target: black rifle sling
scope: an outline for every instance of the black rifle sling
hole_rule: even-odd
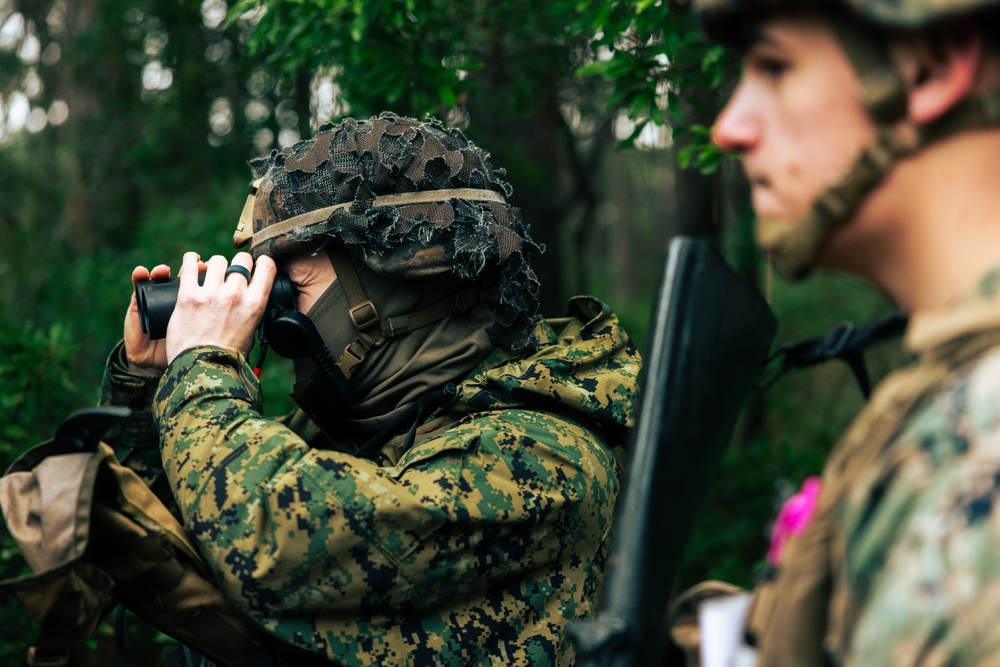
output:
[[[902,312],[894,312],[859,329],[849,322],[840,323],[826,334],[798,343],[781,345],[771,356],[768,362],[780,360],[779,368],[757,386],[761,389],[768,389],[793,368],[806,368],[836,359],[844,361],[852,371],[865,399],[870,398],[872,386],[864,358],[864,352],[873,345],[903,335],[909,318]]]

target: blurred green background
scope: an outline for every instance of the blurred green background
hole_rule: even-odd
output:
[[[65,414],[95,404],[106,354],[119,338],[134,265],[178,264],[184,250],[231,255],[230,239],[248,189],[248,159],[311,135],[322,122],[390,110],[459,126],[506,170],[517,204],[548,251],[538,266],[546,314],[558,316],[571,294],[592,293],[611,303],[641,348],[645,348],[652,305],[668,242],[677,233],[698,236],[719,250],[742,275],[768,292],[779,321],[778,343],[820,335],[840,321],[869,322],[892,307],[867,285],[839,276],[817,276],[795,287],[776,280],[768,289],[763,260],[753,246],[746,186],[736,163],[711,148],[706,131],[737,74],[733,55],[704,42],[685,4],[660,1],[398,0],[248,0],[231,6],[223,0],[0,0],[0,463],[5,468],[22,450],[50,436]],[[769,524],[779,504],[810,474],[818,473],[827,452],[863,400],[846,366],[832,362],[807,372],[794,372],[765,394],[751,395],[688,547],[679,588],[711,576],[750,586],[766,550]],[[0,599],[0,664],[17,664],[35,630],[16,601]],[[267,408],[277,414],[288,409],[289,367],[272,354],[263,380]],[[170,641],[132,622],[133,664],[155,665]],[[868,355],[875,378],[904,361],[897,345],[889,343]],[[0,578],[26,572],[7,533],[0,535]],[[94,641],[94,664],[105,664],[117,655],[110,628],[103,626]]]

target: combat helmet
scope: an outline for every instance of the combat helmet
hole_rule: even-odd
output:
[[[380,275],[405,279],[447,274],[478,281],[478,296],[493,309],[496,322],[489,335],[498,346],[513,350],[531,345],[533,329],[539,317],[538,282],[528,258],[543,249],[533,241],[518,209],[506,202],[513,189],[491,165],[490,156],[460,133],[433,120],[423,122],[386,112],[367,120],[347,119],[337,125],[327,124],[314,137],[250,162],[256,178],[234,237],[234,246],[246,248],[255,258],[265,254],[276,258],[306,247],[330,243],[348,250],[352,262],[361,262]],[[334,268],[348,280],[353,272],[350,263]],[[384,328],[392,323],[377,323]]]
[[[877,130],[876,139],[860,153],[847,173],[831,184],[817,199],[804,219],[791,224],[757,220],[757,234],[763,245],[773,249],[772,258],[779,271],[791,278],[800,278],[808,274],[817,255],[838,227],[850,220],[869,194],[876,189],[897,162],[937,140],[968,130],[1000,124],[1000,90],[964,99],[941,118],[920,128],[916,136],[905,136],[894,127],[906,117],[908,97],[903,78],[889,54],[885,31],[915,29],[944,23],[1000,7],[1000,0],[693,0],[709,36],[723,43],[738,46],[744,45],[749,26],[771,14],[790,9],[797,11],[814,8],[823,14],[859,77],[861,99]]]

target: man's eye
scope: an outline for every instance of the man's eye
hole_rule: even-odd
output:
[[[780,59],[769,57],[758,57],[753,64],[754,68],[761,74],[773,79],[777,79],[789,69],[789,62]]]

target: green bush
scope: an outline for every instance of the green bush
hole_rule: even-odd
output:
[[[73,380],[72,358],[76,350],[70,327],[59,323],[43,328],[15,324],[14,319],[6,316],[4,304],[0,303],[0,458],[5,468],[30,442],[52,434],[47,431],[71,410],[76,389]]]
[[[75,350],[71,328],[56,323],[45,328],[17,323],[6,314],[7,307],[0,302],[0,464],[5,470],[21,452],[29,446],[52,436],[54,427],[74,408],[76,391],[72,360]],[[0,600],[0,664],[9,665],[19,664],[30,641],[37,634],[37,626],[15,599],[5,597]],[[4,525],[0,532],[0,579],[9,579],[28,573],[27,567]]]

